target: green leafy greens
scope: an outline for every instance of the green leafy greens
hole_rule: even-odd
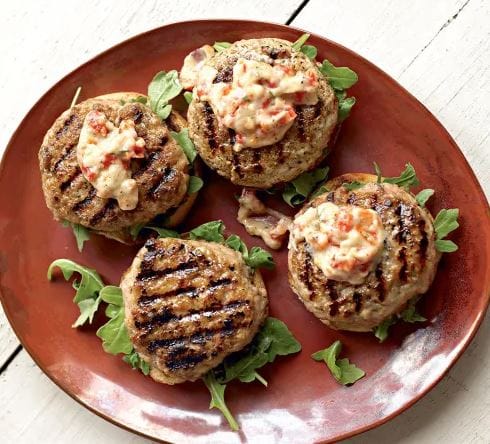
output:
[[[227,420],[233,430],[238,430],[238,425],[226,405],[224,394],[227,383],[235,379],[247,383],[257,380],[267,387],[267,381],[256,370],[274,361],[277,356],[284,356],[301,351],[301,346],[283,322],[275,318],[268,317],[249,347],[245,350],[227,357],[221,366],[207,373],[203,379],[212,396],[210,407],[219,409]]]
[[[76,240],[78,250],[82,253],[84,242],[90,240],[90,234],[89,229],[79,224],[73,223],[65,220],[61,223],[65,227],[71,227]]]
[[[444,239],[447,235],[459,227],[458,219],[459,213],[459,209],[441,209],[434,220],[434,228],[436,235],[435,247],[440,252],[447,253],[457,251],[458,247],[453,241]]]
[[[292,44],[292,48],[296,50],[296,51],[300,51],[304,44],[308,39],[310,36],[310,34],[306,33],[302,35]]]
[[[195,228],[189,232],[189,237],[192,239],[202,239],[211,242],[223,243],[229,247],[241,253],[246,264],[252,268],[273,268],[274,264],[272,256],[269,252],[259,247],[252,247],[249,252],[247,247],[240,237],[234,234],[230,235],[225,241],[224,232],[225,227],[222,221],[210,221]]]
[[[105,352],[116,355],[120,353],[129,354],[133,351],[133,347],[126,329],[124,322],[124,307],[121,289],[115,286],[107,286],[102,289],[100,295],[103,301],[108,304],[105,313],[110,320],[96,331],[96,335],[102,340],[102,344]]]
[[[182,149],[187,158],[189,163],[192,165],[197,155],[194,143],[189,136],[189,132],[188,128],[183,128],[180,132],[170,131],[171,136],[179,145]]]
[[[353,106],[355,105],[356,101],[355,97],[347,97],[347,93],[346,90],[355,84],[358,80],[358,76],[354,71],[347,67],[335,67],[329,60],[325,59],[319,68],[320,72],[326,77],[329,83],[334,90],[338,103],[338,119],[340,123],[348,117]]]
[[[187,193],[189,195],[193,194],[197,192],[203,187],[204,183],[202,179],[200,177],[196,176],[190,176],[189,179],[189,183]]]
[[[427,319],[417,312],[416,305],[420,297],[418,296],[411,299],[408,303],[406,308],[400,313],[396,315],[391,316],[387,318],[379,325],[374,329],[374,334],[377,339],[381,342],[385,341],[389,335],[389,328],[400,320],[408,323],[425,322]]]
[[[239,426],[237,422],[228,408],[225,402],[224,393],[225,395],[226,384],[222,384],[217,381],[213,371],[210,371],[202,378],[211,395],[211,399],[209,409],[216,408],[220,410],[225,418],[229,422],[230,428],[234,431],[239,431]]]
[[[203,224],[193,229],[189,233],[189,237],[192,239],[202,239],[211,242],[224,243],[224,235],[223,235],[225,227],[222,221],[218,220],[219,221],[211,221]]]
[[[259,247],[252,247],[250,252],[244,242],[240,238],[238,235],[232,234],[226,239],[225,244],[231,248],[241,253],[244,259],[245,263],[249,266],[253,268],[273,268],[274,264],[272,256],[269,252]]]
[[[148,87],[148,95],[150,108],[164,121],[170,114],[172,107],[168,102],[172,99],[179,95],[182,90],[182,87],[178,78],[178,73],[175,69],[169,72],[161,71],[155,75]]]
[[[337,91],[343,91],[349,88],[355,84],[358,80],[358,76],[354,71],[347,67],[336,67],[329,61],[325,59],[320,67],[320,71],[327,79],[332,88]]]
[[[192,102],[193,98],[193,93],[189,91],[185,91],[183,95],[188,105],[189,104]]]
[[[418,203],[421,207],[424,207],[426,203],[434,193],[435,191],[432,189],[423,189],[425,190],[421,190],[416,196],[416,199]]]
[[[358,80],[358,76],[354,71],[347,67],[335,67],[329,60],[325,59],[319,67],[320,72],[324,75],[333,89],[338,101],[338,119],[340,123],[348,117],[352,108],[356,102],[355,97],[347,97],[346,90],[355,84]],[[315,60],[318,53],[317,48],[311,45],[304,45],[310,36],[310,34],[303,34],[292,44],[292,48],[303,53],[312,60]]]
[[[394,184],[399,186],[404,189],[409,190],[410,187],[419,185],[419,181],[417,177],[413,166],[409,163],[406,164],[404,170],[400,176],[394,177],[381,177],[381,173],[377,164],[375,162],[375,166],[378,176],[378,183],[380,177],[382,183]]]
[[[338,340],[337,340],[327,348],[319,351],[311,355],[312,358],[317,361],[324,361],[327,365],[330,371],[334,377],[340,384],[347,385],[353,384],[358,380],[365,376],[365,372],[349,362],[349,358],[337,359],[342,349],[342,343]]]
[[[81,275],[81,281],[73,280],[73,286],[76,291],[74,302],[80,307],[80,315],[75,322],[72,327],[78,327],[87,323],[91,324],[94,316],[99,307],[101,301],[107,303],[105,314],[110,320],[96,331],[96,335],[101,338],[104,351],[111,354],[124,354],[123,360],[133,367],[141,370],[146,376],[151,368],[134,350],[124,323],[124,307],[121,289],[116,286],[105,286],[100,276],[95,270],[85,267],[67,259],[59,259],[52,262],[48,269],[47,276],[51,281],[54,268],[60,268],[65,280],[69,280],[75,272]]]
[[[292,181],[287,184],[282,194],[284,201],[293,207],[304,202],[317,186],[321,182],[325,181],[328,175],[329,167],[319,168],[311,172],[305,172]]]
[[[214,47],[215,51],[220,52],[224,50],[225,49],[229,48],[232,44],[228,42],[215,42],[213,46],[213,49]]]
[[[73,302],[77,304],[80,311],[80,315],[76,320],[72,327],[78,327],[87,323],[91,323],[101,301],[100,292],[104,285],[102,280],[98,273],[94,270],[80,265],[68,259],[59,259],[52,262],[48,269],[47,276],[48,280],[52,280],[52,274],[55,267],[61,270],[65,280],[69,280],[75,272],[81,276],[81,280],[73,280],[73,286],[76,292]]]

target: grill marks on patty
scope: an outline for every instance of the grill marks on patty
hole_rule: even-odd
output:
[[[387,235],[379,263],[362,284],[356,285],[326,279],[320,269],[314,265],[307,243],[299,243],[297,258],[298,278],[309,291],[309,302],[325,301],[327,313],[332,317],[339,316],[347,318],[355,313],[359,313],[367,302],[373,300],[384,302],[393,285],[410,284],[423,270],[427,260],[429,237],[425,220],[420,209],[416,204],[399,196],[391,196],[381,185],[377,185],[377,192],[366,192],[361,189],[349,192],[341,186],[327,195],[325,200],[340,205],[354,205],[375,210],[381,217]]]
[[[251,302],[241,288],[242,284],[234,273],[235,265],[225,267],[219,258],[210,257],[198,249],[190,247],[180,240],[175,240],[171,245],[161,246],[158,240],[150,240],[145,245],[146,251],[140,264],[135,284],[138,290],[137,308],[132,310],[135,328],[137,332],[135,340],[146,348],[147,352],[160,357],[170,371],[190,369],[223,348],[227,338],[252,324],[252,313]]]
[[[128,103],[121,107],[118,100],[102,99],[90,99],[73,107],[59,118],[48,132],[39,153],[40,163],[44,190],[48,206],[58,219],[65,219],[97,230],[110,231],[133,225],[141,221],[142,215],[149,220],[155,216],[179,205],[185,195],[184,181],[187,173],[187,161],[181,150],[169,136],[167,128],[145,105],[138,103]],[[133,170],[132,177],[137,181],[139,189],[139,198],[138,207],[132,211],[122,211],[115,200],[99,198],[94,188],[84,177],[78,163],[76,148],[85,116],[92,108],[105,113],[111,121],[116,122],[120,119],[131,119],[135,122],[137,135],[145,139],[147,155],[145,159],[134,160],[131,166]],[[172,125],[172,129],[178,131],[182,129],[178,116],[172,113],[167,120]]]

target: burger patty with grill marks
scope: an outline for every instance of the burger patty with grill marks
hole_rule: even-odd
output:
[[[235,184],[265,189],[274,185],[291,181],[302,173],[316,167],[328,155],[328,145],[337,123],[338,113],[338,103],[333,91],[324,77],[318,72],[318,102],[314,105],[295,105],[296,118],[281,140],[273,144],[257,148],[243,148],[235,151],[236,137],[235,131],[220,124],[209,103],[198,99],[195,94],[188,111],[189,132],[201,157],[208,166]],[[291,42],[274,38],[265,38],[237,41],[229,48],[218,53],[205,63],[218,71],[215,81],[231,83],[233,79],[233,68],[239,59],[264,61],[271,64],[278,61],[295,72],[304,72],[317,69],[316,65],[304,54],[291,48]]]
[[[289,246],[289,281],[292,288],[309,311],[331,328],[354,331],[369,331],[391,316],[401,312],[412,298],[427,291],[435,276],[440,255],[435,248],[435,234],[433,226],[433,219],[428,210],[419,206],[414,196],[396,185],[384,183],[376,183],[376,176],[365,174],[347,174],[329,181],[326,185],[327,192],[319,196],[305,206],[296,217],[302,214],[310,207],[317,207],[325,202],[330,202],[339,206],[354,206],[373,210],[380,216],[385,234],[385,239],[377,261],[374,267],[360,284],[328,279],[312,258],[313,250],[305,240],[298,241],[291,235]],[[367,184],[350,192],[341,184],[356,181]]]
[[[170,238],[150,239],[139,252],[121,282],[125,308],[125,321],[133,346],[142,359],[149,363],[151,370],[150,374],[156,381],[168,384],[174,384],[186,381],[194,381],[221,363],[226,356],[241,349],[251,342],[267,315],[268,307],[267,292],[259,272],[248,267],[244,262],[241,254],[224,245],[198,240],[186,240]]]
[[[185,154],[169,134],[168,125],[173,130],[179,130],[186,126],[185,119],[174,113],[163,123],[145,104],[128,101],[141,95],[136,93],[116,93],[89,99],[65,111],[55,122],[46,135],[39,152],[39,158],[43,189],[47,205],[57,220],[63,220],[82,225],[107,236],[124,240],[131,226],[149,221],[158,215],[179,207],[186,199],[189,176],[188,171],[189,167]],[[127,211],[120,209],[115,199],[98,197],[95,189],[82,173],[77,157],[77,146],[85,117],[92,110],[103,112],[111,122],[115,124],[124,119],[130,119],[134,122],[137,135],[145,141],[145,158],[133,160],[131,165],[132,175],[138,186],[138,204],[135,209]]]

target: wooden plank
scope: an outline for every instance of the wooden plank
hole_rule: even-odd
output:
[[[428,107],[451,133],[470,163],[488,196],[490,192],[490,159],[488,155],[490,108],[490,78],[489,74],[490,58],[490,40],[488,36],[488,24],[490,20],[490,9],[486,0],[438,0],[428,3],[423,0],[415,0],[410,2],[382,1],[374,2],[333,0],[326,2],[311,0],[292,24],[315,32],[353,49],[383,69],[397,80]]]
[[[10,357],[18,345],[19,344],[17,338],[13,332],[4,313],[2,308],[0,306],[0,368],[6,360]]]
[[[489,122],[490,118],[490,45],[488,27],[490,20],[490,7],[485,0],[424,2],[420,0],[409,2],[364,2],[360,0],[345,2],[334,0],[328,2],[329,14],[320,14],[319,10],[327,4],[318,0],[312,0],[291,25],[312,30],[355,50],[381,67],[396,79],[428,107],[452,134],[474,170],[488,196],[490,192]],[[404,442],[488,443],[490,426],[490,376],[487,370],[490,363],[490,318],[488,315],[478,334],[468,350],[449,374],[433,391],[405,413],[377,429],[348,441],[354,443]]]
[[[6,443],[29,444],[37,442],[52,443],[84,443],[99,444],[122,443],[142,444],[150,441],[127,432],[98,417],[75,402],[46,377],[31,359],[24,349],[15,360],[0,377],[0,428],[2,432],[2,442]]]
[[[102,51],[134,35],[173,22],[195,19],[216,18],[268,19],[278,22],[285,22],[300,4],[301,0],[254,0],[250,1],[230,0],[223,2],[219,0],[162,2],[157,0],[141,2],[113,0],[75,0],[61,6],[56,2],[40,2],[36,0],[24,0],[21,7],[18,2],[2,2],[2,38],[0,42],[0,53],[4,62],[0,74],[0,95],[9,106],[0,108],[0,155],[9,138],[21,119],[40,96],[59,79],[73,69]]]

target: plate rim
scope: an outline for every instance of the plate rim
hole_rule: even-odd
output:
[[[189,24],[218,22],[225,23],[239,22],[260,25],[270,25],[309,34],[349,53],[376,71],[383,77],[385,81],[389,81],[416,103],[428,118],[436,122],[454,148],[466,170],[478,187],[479,194],[486,208],[486,212],[490,214],[490,207],[489,202],[477,177],[471,166],[460,148],[446,128],[432,112],[407,89],[382,69],[365,57],[347,47],[319,34],[297,27],[275,22],[235,18],[206,18],[193,20],[174,21],[136,34],[111,46],[78,65],[56,81],[39,97],[25,114],[10,137],[0,162],[0,179],[5,167],[7,157],[13,149],[12,144],[18,133],[33,112],[53,89],[61,83],[66,81],[80,69],[92,63],[97,59],[136,40],[165,28],[176,27]],[[460,350],[449,359],[449,363],[439,376],[419,393],[390,413],[374,421],[370,424],[359,427],[332,438],[319,441],[321,443],[331,443],[347,439],[376,428],[388,422],[410,408],[434,389],[448,373],[464,353],[478,331],[487,313],[490,303],[490,273],[487,273],[482,296],[483,305],[464,337],[460,342]],[[79,404],[106,421],[127,431],[148,439],[163,443],[169,442],[131,427],[123,423],[90,405],[65,387],[62,380],[56,380],[44,366],[40,365],[36,356],[24,342],[20,336],[11,320],[12,316],[6,308],[4,301],[5,297],[0,288],[0,302],[10,325],[20,343],[40,370],[59,388]]]

